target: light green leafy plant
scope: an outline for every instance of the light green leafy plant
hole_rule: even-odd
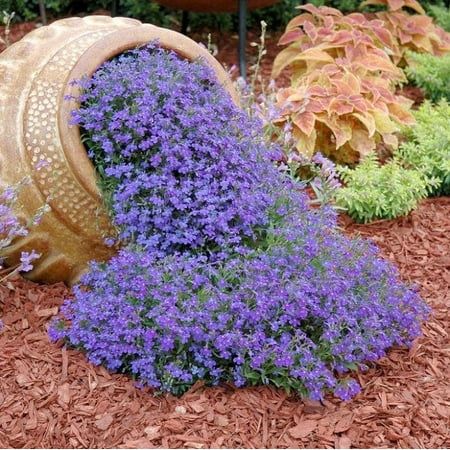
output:
[[[444,98],[450,100],[450,54],[439,57],[428,54],[420,54],[412,52],[407,52],[407,58],[410,65],[405,68],[408,79],[424,90],[428,98],[434,101]]]
[[[400,159],[406,167],[410,167],[419,171],[427,177],[431,177],[437,180],[437,184],[432,187],[431,194],[436,195],[450,195],[450,106],[448,102],[443,100],[435,106],[429,102],[425,102],[415,114],[417,124],[412,128],[405,130],[407,141],[402,144],[395,154]]]
[[[450,7],[446,7],[443,3],[436,5],[427,5],[426,8],[428,13],[440,27],[442,27],[445,31],[450,32]]]
[[[360,164],[353,169],[341,166],[338,170],[346,186],[336,191],[336,201],[339,206],[345,209],[350,216],[357,222],[366,223],[379,219],[392,219],[407,214],[417,207],[420,200],[426,197],[430,187],[437,182],[433,179],[425,177],[417,170],[404,168],[399,160],[394,159],[381,166],[375,154],[371,154],[362,160]]]

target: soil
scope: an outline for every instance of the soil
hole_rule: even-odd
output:
[[[423,327],[423,334],[410,349],[396,348],[366,372],[354,374],[364,389],[354,400],[345,403],[328,396],[323,403],[304,401],[295,396],[288,397],[283,391],[267,387],[238,389],[228,386],[210,388],[198,384],[180,399],[169,395],[155,397],[149,389],[138,389],[130,379],[90,365],[80,352],[49,343],[46,332],[49,321],[70,292],[64,285],[40,286],[21,279],[7,282],[0,286],[0,306],[5,326],[0,336],[0,365],[2,376],[0,388],[0,447],[98,448],[105,447],[143,448],[233,448],[237,447],[306,448],[390,448],[444,448],[450,446],[450,380],[447,375],[450,365],[450,240],[450,198],[427,199],[411,216],[393,221],[381,221],[368,225],[356,225],[344,216],[340,223],[346,232],[369,237],[379,245],[384,256],[396,263],[404,280],[418,284],[423,298],[433,307],[433,316]]]
[[[413,101],[413,103],[412,108],[416,109],[417,108],[423,103],[425,99],[425,95],[423,90],[420,88],[416,86],[410,85],[406,85],[399,89],[398,88],[397,94],[405,97]]]
[[[24,36],[31,31],[36,28],[36,22],[26,22],[24,23],[14,24],[11,28],[8,37],[9,43],[11,44],[19,40]],[[0,26],[0,38],[5,39],[5,28],[2,26]],[[0,41],[0,52],[5,49],[5,45]]]

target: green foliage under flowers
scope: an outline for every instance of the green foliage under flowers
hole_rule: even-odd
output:
[[[435,179],[437,183],[431,190],[432,195],[450,195],[450,106],[448,102],[443,100],[435,106],[429,102],[425,102],[415,114],[417,122],[415,126],[405,131],[408,141],[402,144],[395,154],[400,159],[406,167],[410,167],[421,172],[426,177]]]
[[[431,16],[438,25],[448,32],[450,32],[450,8],[448,5],[447,7],[442,3],[435,5],[430,4],[426,6],[427,13]]]
[[[426,197],[429,189],[436,181],[427,179],[417,170],[404,168],[399,160],[394,159],[383,165],[381,165],[374,153],[365,158],[353,169],[341,166],[338,170],[346,186],[336,191],[336,201],[339,206],[345,208],[350,216],[357,222],[366,223],[379,219],[391,219],[407,214],[416,208],[420,200]]]
[[[440,57],[429,54],[420,54],[412,52],[408,52],[407,56],[409,64],[405,69],[406,74],[411,81],[425,91],[427,97],[434,101],[444,98],[450,100],[450,54]]]

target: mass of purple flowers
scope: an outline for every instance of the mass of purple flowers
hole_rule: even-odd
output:
[[[428,310],[415,291],[400,282],[396,268],[379,257],[377,249],[366,241],[347,238],[336,230],[334,210],[327,207],[312,209],[300,186],[272,167],[270,146],[261,144],[259,126],[236,107],[202,62],[184,62],[172,53],[152,46],[123,56],[104,65],[84,86],[83,103],[75,118],[88,131],[91,156],[99,172],[123,241],[129,241],[108,263],[94,263],[62,310],[63,317],[53,323],[49,332],[52,340],[61,339],[86,352],[90,361],[131,375],[145,385],[180,395],[199,379],[211,384],[231,382],[238,386],[270,384],[317,399],[329,391],[346,400],[359,392],[358,383],[342,374],[383,356],[390,346],[409,344],[420,332],[420,324]]]
[[[55,323],[50,331],[52,339],[66,338],[73,346],[84,349],[93,363],[106,365],[110,370],[130,372],[144,384],[178,394],[183,392],[198,379],[213,383],[229,381],[238,386],[268,383],[318,399],[328,390],[345,399],[352,397],[360,388],[354,381],[340,380],[336,375],[381,357],[392,344],[409,344],[420,332],[419,320],[427,313],[417,294],[398,281],[398,275],[392,265],[378,257],[376,248],[361,240],[351,240],[330,228],[331,214],[325,210],[309,210],[302,194],[286,194],[285,199],[271,211],[270,226],[259,246],[243,256],[238,255],[214,264],[201,256],[170,256],[157,260],[152,254],[126,248],[107,264],[93,264],[82,285],[75,290],[75,301],[66,302],[62,313],[69,322]]]
[[[119,227],[121,240],[135,242],[162,256],[178,251],[226,249],[237,245],[247,237],[253,237],[254,226],[264,225],[265,211],[271,200],[266,191],[257,187],[274,181],[274,170],[267,162],[268,148],[257,135],[258,129],[234,103],[217,82],[211,69],[204,64],[183,60],[176,55],[152,44],[142,49],[132,51],[104,64],[91,79],[80,81],[84,92],[81,97],[81,108],[73,112],[73,122],[83,127],[88,136],[89,153],[101,177],[101,188],[109,202],[115,224]]]

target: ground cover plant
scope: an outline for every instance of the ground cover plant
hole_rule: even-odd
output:
[[[349,215],[357,222],[366,223],[379,219],[391,219],[408,214],[417,207],[419,201],[427,196],[428,190],[435,181],[425,178],[421,172],[413,168],[405,168],[401,161],[393,159],[382,165],[374,153],[365,157],[354,169],[342,166],[338,170],[345,185],[336,191],[335,196],[338,205],[344,208]]]
[[[450,106],[448,102],[444,100],[435,105],[429,102],[425,102],[414,114],[416,118],[416,126],[405,130],[406,141],[398,148],[395,154],[402,162],[404,166],[412,168],[419,171],[424,177],[433,178],[435,182],[430,190],[432,195],[450,195]]]
[[[420,54],[412,52],[407,52],[409,64],[405,69],[405,72],[412,83],[422,89],[428,98],[436,102],[442,98],[445,98],[450,101],[450,54],[442,56],[436,56],[429,54]]]
[[[104,65],[91,80],[83,81],[82,105],[73,118],[87,131],[91,157],[99,172],[102,188],[109,199],[113,218],[126,245],[109,263],[94,263],[63,309],[63,317],[53,323],[49,334],[87,352],[90,361],[136,377],[142,384],[179,394],[199,379],[214,384],[228,380],[238,385],[271,384],[319,399],[329,390],[344,399],[352,397],[359,389],[356,382],[343,376],[348,370],[363,367],[365,362],[379,359],[392,344],[409,344],[420,331],[420,323],[428,311],[416,292],[400,282],[393,266],[379,258],[376,249],[365,241],[347,239],[336,230],[334,209],[327,207],[311,209],[301,186],[273,166],[272,159],[280,156],[272,144],[261,142],[262,125],[238,109],[202,62],[186,62],[155,45],[126,54]]]
[[[333,191],[337,204],[344,208],[355,221],[365,223],[378,219],[391,219],[406,215],[417,207],[419,201],[427,196],[448,195],[450,190],[450,107],[446,100],[434,105],[427,100],[414,114],[416,121],[415,127],[405,128],[400,146],[394,153],[393,158],[381,165],[375,154],[370,155],[354,168],[341,166],[337,169],[344,183],[343,187]]]

